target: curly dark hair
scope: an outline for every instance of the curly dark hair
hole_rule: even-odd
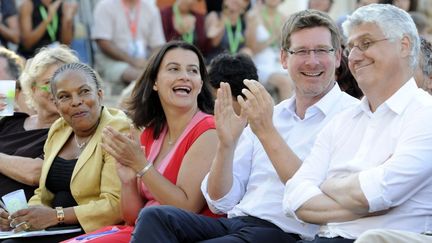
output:
[[[359,87],[357,82],[349,69],[348,64],[348,57],[345,55],[341,55],[341,61],[340,65],[336,70],[335,74],[336,78],[336,80],[341,89],[341,90],[358,99],[362,98],[363,97],[363,93],[361,89]],[[344,49],[344,47],[342,44],[342,49]]]
[[[220,82],[225,82],[229,83],[233,97],[237,97],[238,95],[242,95],[242,89],[246,87],[243,82],[244,79],[249,79],[258,80],[257,68],[254,63],[250,57],[244,54],[238,54],[232,55],[228,53],[222,53],[214,58],[211,62],[209,68],[209,75],[210,83],[214,89],[218,89],[220,86]]]

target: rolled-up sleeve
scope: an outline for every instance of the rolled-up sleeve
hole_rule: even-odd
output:
[[[360,172],[359,177],[360,185],[369,205],[369,212],[373,212],[385,210],[399,205],[410,199],[417,193],[431,183],[432,167],[432,126],[429,124],[432,119],[432,113],[431,109],[421,111],[422,114],[417,114],[418,117],[405,124],[401,129],[400,136],[393,155],[384,163],[376,167]]]
[[[207,188],[208,188],[208,174],[204,179],[201,185],[201,190],[212,212],[219,214],[225,214],[237,205],[242,198],[245,193],[251,170],[252,163],[252,159],[254,148],[254,140],[256,138],[248,126],[244,131],[239,139],[234,155],[233,164],[233,183],[231,188],[229,192],[223,197],[217,200],[212,200],[208,194]]]

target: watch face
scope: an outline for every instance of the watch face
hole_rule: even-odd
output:
[[[57,207],[55,208],[56,212],[57,219],[59,223],[63,223],[64,219],[64,211],[62,207]]]

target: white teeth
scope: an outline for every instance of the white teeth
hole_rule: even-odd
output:
[[[310,73],[304,72],[302,73],[308,76],[318,76],[322,73],[321,72],[315,73]]]
[[[190,87],[178,86],[180,87],[175,87],[172,89],[176,92],[179,91],[183,91],[187,93],[190,93],[191,92],[191,88]]]

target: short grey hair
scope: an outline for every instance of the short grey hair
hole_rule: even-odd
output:
[[[56,64],[60,66],[62,64],[79,62],[78,58],[75,54],[73,50],[68,47],[64,45],[59,46],[50,48],[46,47],[42,48],[33,58],[28,60],[24,69],[20,77],[20,80],[23,91],[27,98],[26,102],[30,107],[35,108],[35,103],[34,98],[32,94],[32,87],[34,84],[35,80],[39,78],[50,66]]]
[[[421,50],[419,57],[419,66],[421,69],[424,76],[431,77],[432,75],[432,44],[423,37],[421,37],[421,46],[420,50]]]
[[[420,47],[420,42],[418,33],[414,22],[409,14],[405,11],[399,8],[389,4],[371,4],[359,8],[351,14],[342,25],[345,36],[349,36],[352,29],[357,26],[367,23],[372,23],[377,25],[381,30],[386,38],[391,39],[400,39],[404,36],[408,37],[411,43],[411,50],[409,59],[410,67],[414,70],[417,64],[417,59]]]

